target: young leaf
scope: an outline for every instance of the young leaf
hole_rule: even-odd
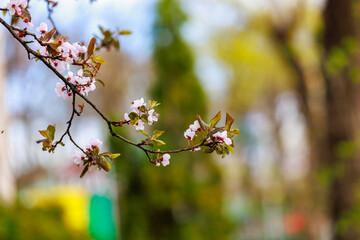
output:
[[[225,129],[228,131],[230,131],[232,125],[234,121],[234,120],[227,112],[226,115],[226,120]]]
[[[154,142],[159,146],[167,144],[161,140],[155,139]]]
[[[89,168],[89,164],[87,164],[84,168],[82,172],[81,173],[80,178],[81,178],[85,175]]]
[[[208,132],[210,129],[208,125],[201,119],[200,115],[198,115],[196,116],[199,123],[202,129],[206,132]]]
[[[47,131],[48,130],[39,130],[39,132],[43,137],[48,138]]]
[[[90,41],[88,47],[87,52],[88,56],[87,54],[88,58],[89,58],[93,55],[95,47],[96,39],[93,37]],[[102,29],[100,26],[100,30],[102,31]]]
[[[114,159],[120,156],[122,154],[116,153],[118,154],[112,154],[108,156],[112,159]]]
[[[211,153],[215,150],[209,147],[203,147],[203,152],[206,153]]]
[[[139,118],[138,114],[134,112],[132,112],[129,114],[129,118],[132,120],[136,120],[134,119]]]
[[[91,58],[93,62],[104,64],[108,64],[107,63],[103,58],[103,57],[99,55],[100,56],[98,56]]]
[[[165,131],[161,131],[156,129],[157,130],[154,130],[153,134],[152,139],[156,139],[160,137]]]
[[[219,121],[221,118],[221,111],[219,111],[216,115],[211,121],[210,125],[210,129],[212,129],[215,125],[216,127],[216,125]]]
[[[105,86],[105,85],[103,81],[99,79],[96,79],[98,83],[99,82],[104,88]]]
[[[122,30],[117,32],[119,33],[117,34],[124,35],[128,35],[133,33],[129,30]]]
[[[147,134],[149,133],[147,133],[143,130],[139,130],[139,132],[140,132],[144,135],[148,137],[151,137]]]
[[[234,150],[233,150],[232,146],[228,145],[226,145],[226,148],[233,154],[234,154]]]
[[[95,158],[95,159],[99,166],[107,172],[108,172],[112,169],[111,165],[106,159],[102,157],[92,157]]]
[[[55,125],[49,125],[47,129],[47,135],[50,142],[52,142],[54,139],[55,129]]]
[[[56,28],[53,28],[51,31],[47,32],[43,38],[42,37],[42,41],[47,42],[51,39],[54,34],[56,30]]]

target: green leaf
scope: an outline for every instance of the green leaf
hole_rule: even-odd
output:
[[[157,130],[154,130],[152,138],[153,140],[158,138],[166,131],[162,131],[155,129]]]
[[[98,56],[91,58],[92,61],[97,63],[106,64],[108,63],[103,59],[103,57],[99,55],[100,56]]]
[[[208,125],[201,119],[200,115],[198,115],[196,116],[199,123],[201,127],[205,132],[209,132],[210,129]]]
[[[97,39],[93,37],[90,41],[88,47],[87,51],[88,57],[89,58],[93,55],[95,47],[96,40]],[[103,31],[101,27],[100,26],[100,30]]]
[[[228,145],[226,145],[226,148],[233,154],[234,154],[234,150],[233,150],[232,146]]]
[[[230,131],[232,125],[234,121],[234,120],[227,112],[226,115],[226,120],[225,129],[228,131]]]
[[[117,153],[116,154],[112,154],[108,156],[112,159],[114,159],[120,156],[122,154]]]
[[[105,86],[105,85],[103,81],[99,79],[96,79],[96,81],[100,83],[104,88]]]
[[[85,175],[89,168],[89,164],[87,164],[84,168],[82,172],[81,173],[80,178],[81,178]]]
[[[159,146],[167,144],[161,140],[155,139],[154,142]]]
[[[124,35],[129,35],[133,33],[129,30],[122,30],[117,32],[119,33],[117,34]]]
[[[50,141],[51,143],[54,139],[55,129],[55,125],[49,125],[47,129],[47,134],[48,138]]]
[[[60,142],[58,143],[62,146],[64,146],[66,145],[62,142]]]
[[[48,138],[47,131],[48,130],[39,130],[39,132],[43,137]]]
[[[211,119],[210,125],[210,129],[212,129],[215,125],[216,127],[216,125],[219,121],[221,118],[221,112],[220,110],[212,120]]]
[[[84,72],[83,73],[84,75],[93,76],[93,74],[90,70],[86,69],[82,71]]]
[[[143,130],[139,130],[139,132],[140,132],[144,135],[148,137],[151,137],[147,134],[149,133],[147,133]]]
[[[148,116],[145,114],[144,113],[141,117],[141,120],[145,123],[149,122],[148,121]]]
[[[142,112],[146,112],[147,109],[146,108],[143,104],[140,108],[141,113]]]
[[[235,129],[231,129],[228,133],[228,137],[231,138],[235,136],[240,135],[240,133],[239,129],[233,128]]]
[[[96,161],[101,168],[107,172],[109,172],[112,168],[111,164],[105,159],[107,158],[101,157],[97,157]]]
[[[206,153],[211,153],[215,150],[209,147],[205,147],[207,146],[203,147],[203,152]]]
[[[137,113],[133,112],[132,112],[129,114],[129,118],[132,120],[138,119],[139,117]]]
[[[97,146],[96,149],[95,147],[93,151],[95,155],[98,155],[99,153],[99,148]]]

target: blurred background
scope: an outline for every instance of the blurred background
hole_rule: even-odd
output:
[[[0,239],[97,239],[101,240],[124,239],[178,239],[195,240],[210,239],[273,240],[288,239],[351,240],[360,239],[360,52],[359,44],[360,0],[151,0],[113,1],[61,0],[53,13],[58,30],[72,42],[82,41],[87,44],[93,35],[100,35],[99,24],[106,29],[130,30],[133,34],[120,37],[120,50],[100,52],[108,63],[101,68],[100,76],[106,86],[97,85],[97,91],[90,93],[90,97],[102,112],[114,120],[121,119],[133,100],[143,97],[161,102],[158,110],[161,116],[156,128],[166,131],[163,138],[167,144],[163,149],[183,147],[187,144],[183,133],[199,114],[208,121],[220,110],[230,113],[235,119],[234,126],[240,129],[241,135],[235,138],[235,154],[224,158],[199,152],[172,154],[171,164],[164,168],[149,164],[144,153],[108,135],[107,127],[90,107],[86,106],[82,118],[76,118],[72,128],[72,135],[81,146],[85,146],[93,137],[105,141],[102,150],[121,153],[110,173],[94,171],[79,179],[81,170],[71,161],[75,147],[67,141],[52,154],[42,151],[35,141],[41,138],[38,131],[56,123],[58,138],[65,129],[71,110],[71,103],[58,98],[54,91],[57,78],[39,62],[28,61],[26,51],[1,27],[0,36]],[[36,27],[44,20],[48,25],[46,1],[30,0],[30,9]],[[131,127],[124,127],[118,132],[136,142],[143,137]],[[6,6],[6,0],[0,0],[1,6]]]

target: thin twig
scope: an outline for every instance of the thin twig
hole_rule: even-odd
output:
[[[111,121],[98,109],[94,103],[90,101],[87,97],[81,94],[72,83],[68,82],[65,77],[52,66],[49,61],[46,57],[39,54],[29,47],[26,42],[18,36],[14,31],[15,30],[19,31],[18,29],[14,29],[1,18],[0,17],[0,22],[21,45],[25,48],[28,53],[33,55],[46,65],[68,88],[70,88],[74,95],[73,102],[73,111],[68,125],[68,129],[59,141],[62,140],[63,136],[68,135],[72,143],[83,152],[86,152],[80,147],[79,147],[73,139],[69,131],[74,114],[78,111],[74,111],[75,95],[77,95],[90,105],[95,111],[107,124],[111,135],[129,144],[139,148],[145,152],[148,157],[149,157],[148,153],[162,154],[169,153],[178,153],[192,150],[200,146],[204,146],[207,138],[206,138],[199,144],[189,147],[175,150],[171,150],[161,151],[145,148],[143,143],[136,143],[114,132],[112,126],[120,126],[123,125],[117,122]],[[33,36],[31,33],[26,33]],[[38,40],[36,36],[35,34],[35,39]],[[124,121],[123,123],[129,124]]]
[[[56,29],[55,36],[60,36],[62,35],[58,30],[52,17],[53,9],[50,5],[51,3],[49,2],[51,1],[45,0],[47,3],[48,18],[51,23],[53,27],[54,28]]]

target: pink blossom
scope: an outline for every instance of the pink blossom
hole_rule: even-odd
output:
[[[67,90],[65,85],[61,82],[57,82],[56,85],[55,91],[58,97],[62,97],[65,100],[69,99],[72,95],[72,92]]]
[[[221,142],[225,142],[225,144],[230,145],[232,144],[232,140],[231,139],[227,137],[227,131],[221,131],[223,132],[218,132],[214,134],[213,135],[214,139],[215,137],[215,141]]]
[[[136,100],[133,102],[131,107],[134,112],[136,112],[136,110],[140,110],[141,105],[142,106],[146,106],[146,103],[144,103],[144,99],[143,98],[139,98],[141,99]]]
[[[137,131],[142,130],[144,130],[144,123],[141,119],[139,120],[138,121],[135,126],[135,127]]]
[[[47,24],[43,22],[41,22],[39,27],[36,28],[36,31],[40,33],[41,35],[45,35],[48,30]]]
[[[193,125],[192,123],[189,127],[191,130],[195,132],[200,130],[201,128],[200,124],[199,124],[198,120],[195,120]]]
[[[125,113],[124,115],[124,119],[127,121],[130,121],[131,120],[128,114],[129,113]]]
[[[85,160],[87,156],[82,152],[78,151],[75,151],[74,153],[73,160],[76,165],[80,165],[81,164],[83,160]]]
[[[195,134],[196,133],[190,130],[192,129],[187,129],[184,133],[185,138],[190,141],[191,140],[194,138]]]
[[[170,164],[170,163],[169,159],[172,157],[168,154],[164,154],[160,159],[161,159],[161,162],[164,167]]]
[[[90,145],[93,149],[98,148],[100,147],[98,146],[101,146],[103,142],[101,140],[97,139],[91,139],[90,144]]]
[[[9,12],[10,15],[14,15],[15,14],[19,16],[23,15],[22,14],[22,8],[26,8],[27,4],[27,1],[25,0],[10,0],[9,4],[8,2],[7,4],[7,8]]]
[[[197,148],[192,148],[191,151],[194,152],[201,150],[201,148],[199,147],[195,147]]]
[[[152,109],[148,111],[148,124],[151,125],[155,122],[159,121],[158,120],[158,118],[155,114],[155,111],[156,110]]]
[[[65,63],[62,61],[55,59],[56,60],[51,60],[51,64],[57,71],[61,73],[62,72],[65,70]]]

